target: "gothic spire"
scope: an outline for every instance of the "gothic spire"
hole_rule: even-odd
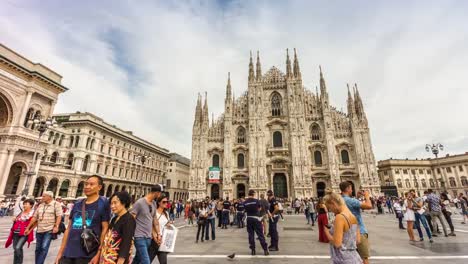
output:
[[[257,55],[256,70],[256,76],[257,80],[260,80],[262,76],[261,65],[259,55],[259,51],[257,51]]]
[[[352,96],[350,90],[349,84],[347,84],[348,93],[347,106],[347,111],[349,116],[352,117],[355,115],[354,101]]]
[[[203,122],[207,125],[209,125],[209,119],[208,106],[207,97],[207,93],[205,90],[205,100],[203,108]]]
[[[294,49],[294,77],[299,78],[301,78],[301,74],[298,60],[297,55],[295,47]]]
[[[230,100],[230,99],[232,95],[231,81],[230,78],[230,72],[228,72],[228,77],[226,89],[226,100]]]
[[[287,48],[286,52],[287,50],[286,66],[286,77],[288,78],[292,76],[291,66],[291,62],[289,56],[289,52]]]
[[[194,126],[200,123],[201,121],[202,116],[201,95],[198,93],[197,103],[196,108],[195,115]]]
[[[321,66],[319,66],[320,72],[320,87],[321,95],[323,96],[327,94],[326,84],[324,79]]]
[[[254,70],[253,62],[252,57],[252,53],[250,50],[250,55],[249,70],[249,76],[248,78],[249,82],[254,80],[255,79]]]

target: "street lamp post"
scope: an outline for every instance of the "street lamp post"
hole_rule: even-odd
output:
[[[144,154],[142,155],[138,155],[137,154],[136,159],[141,161],[142,165],[141,174],[139,183],[140,195],[142,194],[142,189],[143,173],[143,168],[147,160],[153,159],[152,158],[152,157],[148,155]]]
[[[427,152],[431,152],[435,155],[436,161],[436,166],[438,169],[438,160],[437,160],[439,152],[444,150],[444,146],[442,144],[438,143],[434,144],[426,144],[426,146],[425,148]],[[444,191],[445,191],[445,182],[443,179],[443,175],[441,175],[440,184],[441,189]],[[436,171],[437,170],[434,170],[434,177],[436,182],[438,182],[436,175],[435,177]]]
[[[55,120],[50,117],[44,120],[43,120],[41,116],[39,115],[28,121],[29,124],[33,123],[37,129],[38,133],[39,132],[37,140],[35,145],[33,158],[31,162],[31,166],[29,171],[24,172],[24,173],[27,177],[26,181],[25,186],[22,192],[22,195],[28,195],[29,188],[31,177],[36,174],[35,169],[36,163],[39,162],[35,159],[37,159],[38,151],[39,146],[42,135],[46,132],[49,127],[54,126],[52,127],[57,127],[57,124]]]

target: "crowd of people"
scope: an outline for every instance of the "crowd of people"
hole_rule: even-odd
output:
[[[341,193],[336,193],[328,188],[324,197],[287,200],[277,199],[272,190],[256,195],[255,190],[249,190],[248,197],[237,199],[211,199],[207,196],[204,200],[171,201],[163,191],[163,185],[154,185],[146,196],[134,201],[126,191],[116,192],[109,199],[99,195],[103,184],[101,176],[93,175],[86,180],[84,190],[85,198],[72,203],[64,201],[49,191],[44,192],[40,199],[30,199],[23,196],[15,202],[11,201],[2,203],[0,214],[7,215],[9,211],[13,216],[12,228],[5,246],[13,246],[15,264],[23,263],[23,246],[36,241],[35,263],[40,264],[45,263],[51,241],[64,234],[54,263],[60,264],[101,263],[139,263],[150,264],[156,257],[159,263],[167,263],[168,250],[161,250],[162,236],[165,230],[173,229],[174,220],[183,216],[188,226],[197,226],[195,243],[216,239],[216,229],[246,228],[251,255],[256,255],[256,235],[265,256],[272,251],[279,251],[278,221],[283,218],[283,204],[287,214],[304,214],[308,225],[318,226],[318,241],[330,244],[330,253],[333,263],[368,263],[370,256],[369,235],[362,218],[361,211],[377,208],[377,214],[389,213],[395,215],[400,229],[406,229],[411,243],[424,241],[424,230],[430,243],[434,243],[433,238],[443,234],[447,237],[456,236],[451,215],[461,211],[464,225],[468,216],[467,198],[462,194],[452,199],[447,193],[437,195],[429,188],[420,198],[414,190],[410,190],[404,197],[371,197],[370,192],[359,190],[355,196],[352,184],[344,181],[339,185]],[[415,240],[414,228],[419,234],[419,240]],[[267,244],[267,236],[271,240]]]

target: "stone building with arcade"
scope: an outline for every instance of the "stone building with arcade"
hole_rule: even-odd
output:
[[[34,63],[0,43],[0,195],[14,197],[24,192],[39,197],[45,190],[49,190],[62,197],[78,197],[83,195],[84,181],[89,175],[98,174],[104,178],[104,187],[100,194],[110,196],[114,191],[127,190],[135,198],[147,193],[154,183],[165,183],[166,172],[170,153],[167,149],[158,146],[136,136],[131,132],[119,128],[90,113],[53,114],[59,95],[68,89],[61,84],[62,77],[50,69],[38,63]],[[58,127],[51,126],[40,136],[37,124],[30,121],[35,118],[43,120],[52,117],[57,121]],[[35,172],[28,177],[25,172]],[[33,164],[33,157],[35,152],[37,157]]]
[[[355,189],[360,188],[370,189],[374,193],[380,193],[380,184],[375,162],[367,118],[357,84],[351,90],[348,85],[347,113],[341,112],[331,105],[324,74],[320,68],[319,87],[315,93],[303,86],[298,57],[295,50],[292,59],[287,51],[285,73],[275,67],[271,67],[267,72],[263,72],[258,52],[255,67],[251,54],[248,69],[247,91],[238,98],[234,98],[229,75],[227,82],[223,113],[216,119],[209,120],[208,103],[207,97],[198,96],[192,134],[192,152],[190,169],[189,190],[190,198],[214,197],[235,198],[244,196],[249,189],[255,189],[257,193],[272,189],[278,197],[293,198],[322,196],[327,186],[337,190],[340,181],[351,181]],[[212,168],[220,169],[219,180],[208,179]]]

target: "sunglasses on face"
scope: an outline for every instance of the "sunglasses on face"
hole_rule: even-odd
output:
[[[167,201],[161,201],[162,204],[167,204],[169,202]]]

